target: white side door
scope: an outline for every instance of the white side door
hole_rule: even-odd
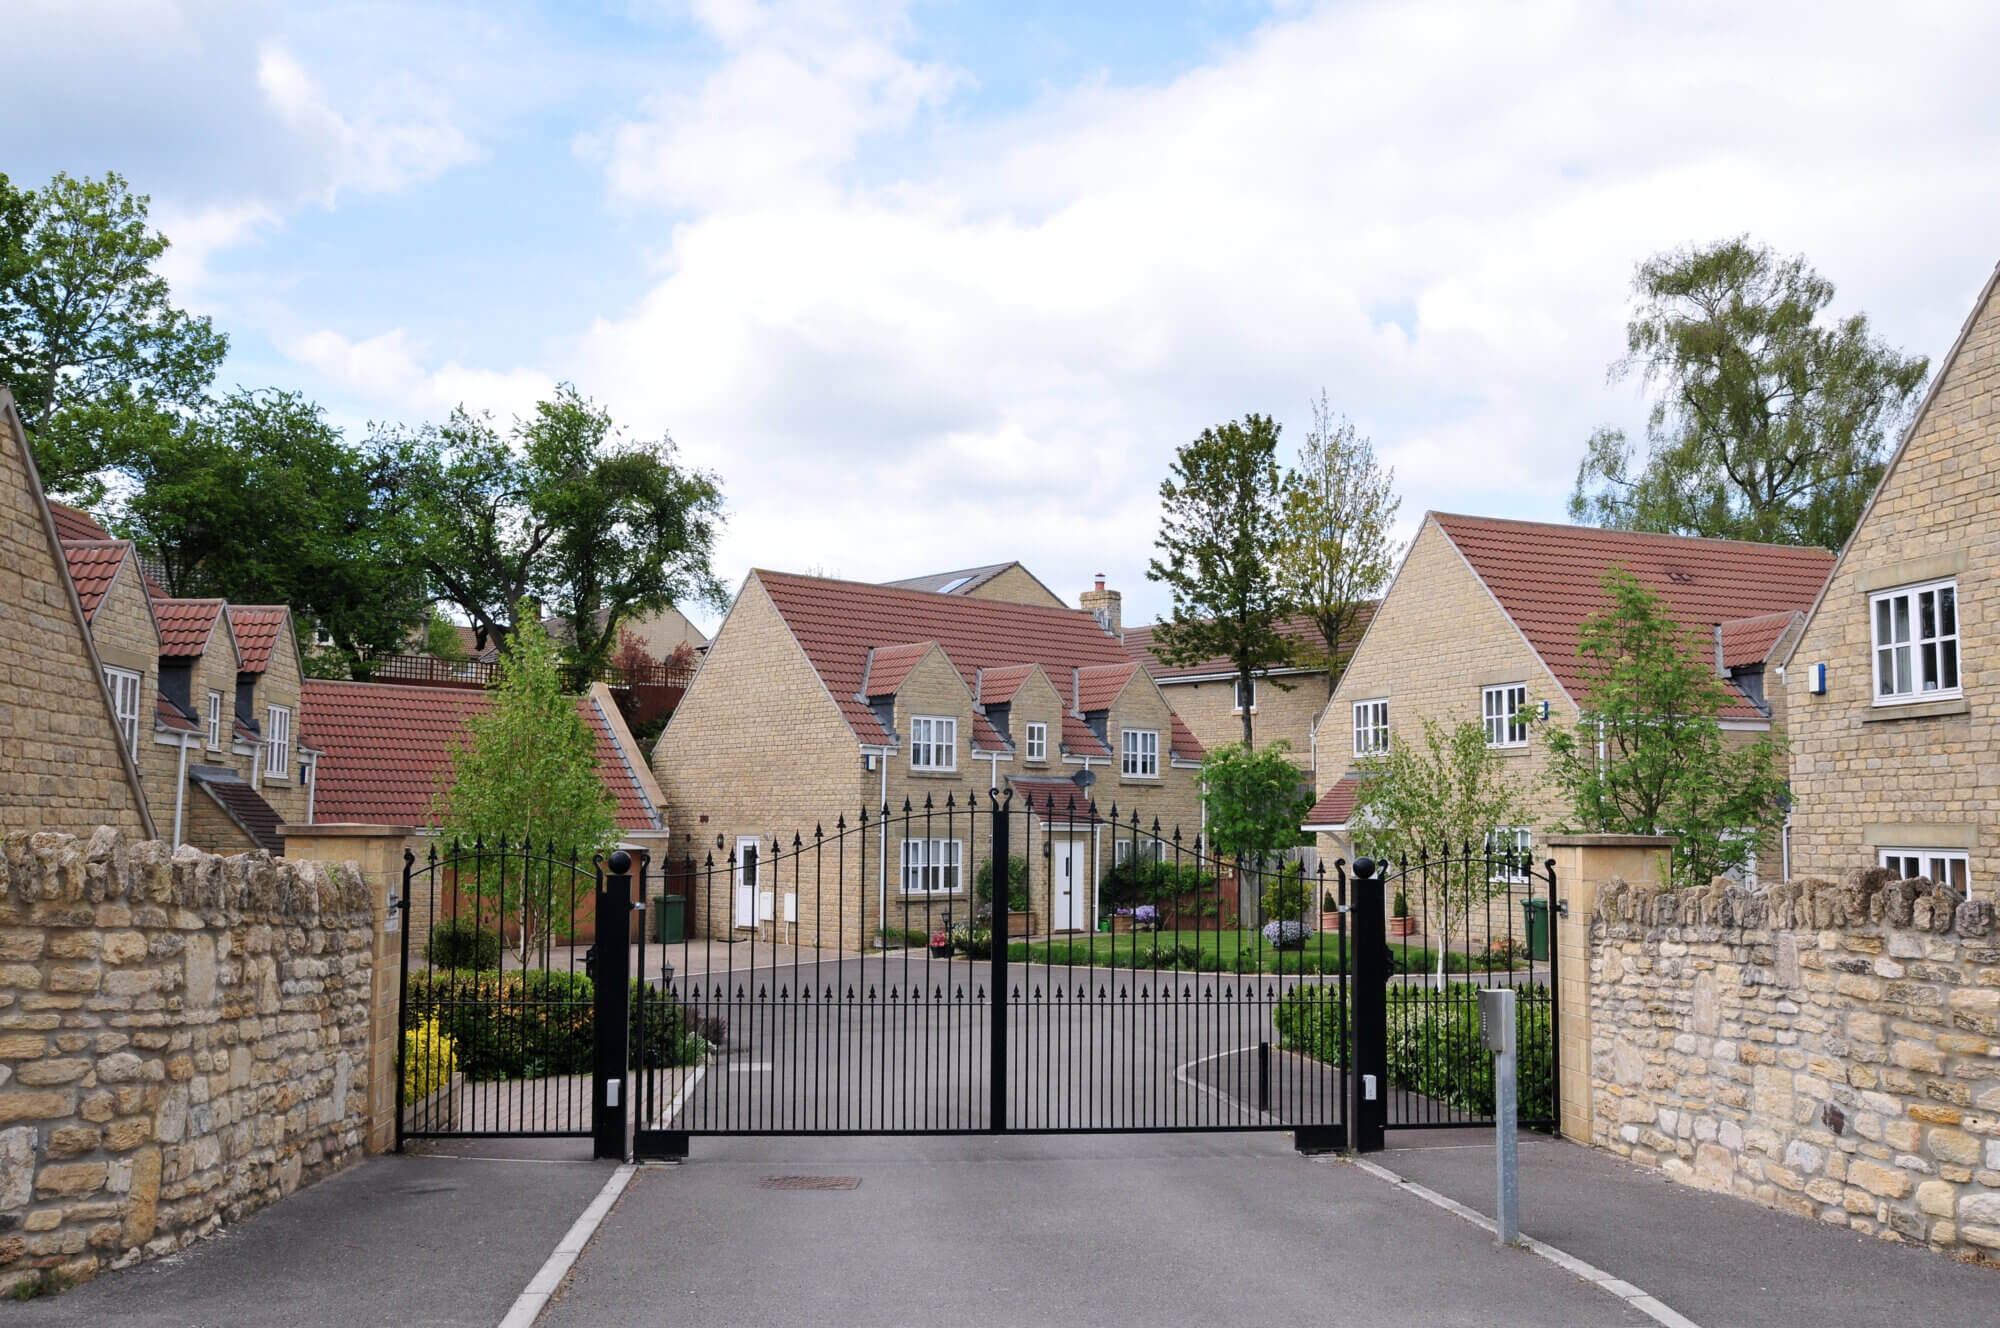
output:
[[[1051,867],[1051,916],[1049,927],[1051,931],[1080,931],[1086,927],[1086,892],[1084,886],[1087,843],[1056,838],[1052,844]]]
[[[759,841],[754,835],[737,838],[736,848],[734,925],[739,928],[754,928],[757,924],[757,904]]]

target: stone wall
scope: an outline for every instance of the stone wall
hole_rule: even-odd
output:
[[[1738,1195],[1884,1237],[1926,1244],[1972,1260],[2000,1263],[2000,953],[1992,904],[1870,868],[1852,872],[1843,883],[1796,881],[1753,892],[1730,886],[1674,893],[1613,880],[1598,891],[1590,923],[1589,1066],[1593,1142],[1690,1184]]]
[[[362,1155],[367,1128],[374,913],[368,885],[349,867],[274,859],[260,853],[223,858],[154,841],[136,842],[107,826],[87,840],[50,832],[0,838],[0,1297],[30,1282],[70,1282],[168,1253]]]

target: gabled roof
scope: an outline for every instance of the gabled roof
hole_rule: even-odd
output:
[[[1302,824],[1302,829],[1314,831],[1336,831],[1345,829],[1352,814],[1360,786],[1358,777],[1350,773],[1343,775],[1321,796],[1307,813]]]
[[[1074,714],[1065,712],[1062,718],[1060,745],[1064,754],[1094,757],[1108,757],[1112,754],[1108,746],[1090,727],[1086,721]]]
[[[235,771],[226,767],[195,765],[188,770],[192,782],[214,800],[231,820],[258,846],[278,856],[283,854],[283,839],[276,831],[283,820],[273,807]]]
[[[422,825],[430,823],[432,800],[448,780],[452,752],[465,735],[467,720],[492,709],[494,694],[485,690],[308,679],[302,688],[301,736],[321,753],[316,774],[314,821]],[[662,829],[658,813],[633,770],[626,764],[606,719],[588,696],[575,698],[578,709],[596,736],[598,774],[617,802],[616,820],[621,831]]]
[[[156,697],[155,728],[186,733],[197,733],[201,731],[197,722],[186,714],[172,701],[163,695]]]
[[[1139,665],[1132,662],[1118,664],[1089,666],[1078,670],[1076,708],[1085,713],[1108,709],[1115,701],[1126,685],[1139,670]]]
[[[161,653],[163,657],[199,656],[203,654],[218,621],[223,617],[224,601],[218,598],[198,599],[159,598],[154,600],[153,607],[161,632]]]
[[[967,595],[1007,570],[1022,566],[1017,560],[984,566],[930,574],[882,583],[888,587],[944,594]]]
[[[87,620],[94,619],[95,613],[127,559],[131,546],[128,541],[95,538],[87,539],[63,538],[62,543],[70,577]]]
[[[1204,747],[1177,714],[1171,716],[1171,758],[1199,763],[1206,755]]]
[[[880,647],[871,650],[864,668],[864,682],[858,694],[873,697],[893,696],[912,670],[931,650],[934,643],[929,641]]]
[[[1609,603],[1600,582],[1609,568],[1620,566],[1663,599],[1682,627],[1706,637],[1714,624],[1805,609],[1814,601],[1832,566],[1832,555],[1821,549],[1623,531],[1431,512],[1429,517],[1452,542],[1574,702],[1584,697],[1583,666],[1577,649],[1581,624]],[[1740,695],[1721,715],[1726,719],[1763,719],[1763,712]]]
[[[1774,649],[1788,629],[1804,617],[1801,610],[1784,611],[1721,623],[1724,667],[1732,670],[1768,662]]]
[[[860,694],[871,650],[915,642],[938,643],[970,689],[981,670],[1038,662],[1053,679],[1068,679],[1074,668],[1130,662],[1118,641],[1104,633],[1092,616],[1079,610],[1052,608],[759,570],[753,572],[804,652],[862,745],[890,745],[891,739]],[[1106,754],[1103,745],[1090,735],[1093,754]]]
[[[261,673],[267,671],[273,649],[285,629],[290,609],[281,605],[231,605],[226,609],[240,654],[240,672]]]
[[[61,541],[104,541],[112,538],[107,530],[91,516],[82,510],[51,499],[46,502]]]
[[[1124,642],[1126,650],[1157,682],[1188,681],[1232,676],[1236,672],[1234,662],[1225,656],[1210,657],[1190,665],[1168,665],[1162,662],[1155,651],[1156,625],[1126,628]],[[1300,614],[1284,618],[1278,629],[1280,635],[1315,652],[1325,652],[1325,638],[1311,619]],[[1377,602],[1363,604],[1340,647],[1342,656],[1351,656],[1373,616]],[[1267,671],[1273,674],[1322,671],[1285,666]]]
[[[988,719],[984,714],[975,713],[973,717],[971,749],[974,753],[989,753],[1012,754],[1013,748]]]
[[[982,705],[1008,705],[1037,667],[1033,664],[1013,664],[986,668],[979,672],[975,698]]]

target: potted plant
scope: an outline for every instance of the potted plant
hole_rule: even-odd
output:
[[[1400,886],[1392,901],[1391,934],[1401,937],[1407,937],[1415,931],[1415,922],[1410,916],[1409,902],[1405,892]]]
[[[949,958],[953,951],[952,940],[948,931],[936,930],[930,933],[928,941],[928,951],[931,958]]]
[[[1158,909],[1152,905],[1139,905],[1131,911],[1133,930],[1155,932],[1159,930],[1160,920]]]
[[[1129,934],[1135,929],[1135,917],[1133,907],[1120,907],[1114,911],[1111,920],[1111,929],[1114,934]]]
[[[1324,933],[1337,931],[1340,924],[1340,911],[1333,892],[1328,890],[1323,896],[1319,930]]]

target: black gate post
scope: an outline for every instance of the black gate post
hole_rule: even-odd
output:
[[[1390,974],[1390,952],[1387,944],[1383,884],[1375,861],[1365,857],[1356,860],[1351,915],[1353,920],[1352,975],[1350,983],[1351,1035],[1350,1080],[1354,1107],[1351,1139],[1356,1152],[1381,1151],[1384,1147],[1388,1096],[1386,990]]]
[[[403,1104],[405,1087],[409,1082],[407,1060],[408,1032],[410,1027],[409,998],[410,944],[408,918],[415,854],[406,846],[400,899],[392,897],[389,901],[385,923],[392,918],[402,930],[396,1044],[396,1111],[395,1152],[404,1152],[408,1113]],[[434,887],[436,873],[434,866],[431,874]]]
[[[1007,1129],[1008,1021],[1008,919],[1011,788],[1002,795],[989,794],[993,802],[992,865],[993,882],[991,932],[991,1025],[989,1073],[989,1132],[1005,1133]]]
[[[611,855],[596,900],[593,991],[594,1010],[593,1157],[624,1160],[626,1156],[629,1040],[628,1005],[630,990],[628,926],[631,914],[631,855],[621,848]]]

